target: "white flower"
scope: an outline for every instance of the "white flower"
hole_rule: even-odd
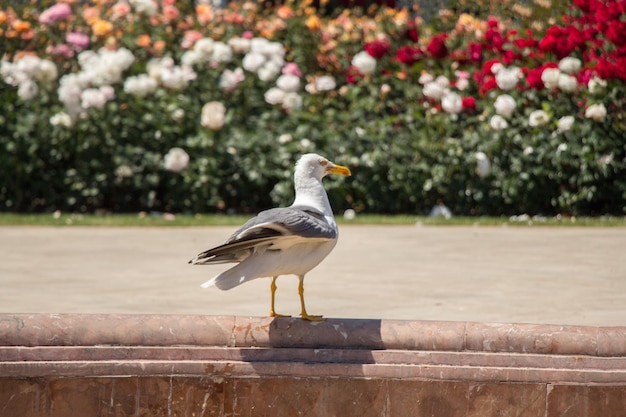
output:
[[[491,128],[495,130],[502,130],[507,128],[508,126],[508,122],[501,116],[497,114],[492,116],[489,123]]]
[[[123,86],[125,92],[134,96],[142,98],[146,96],[155,92],[158,87],[157,81],[153,78],[146,74],[142,74],[140,75],[128,77],[124,83],[124,88]]]
[[[154,1],[150,0],[129,0],[131,5],[137,13],[141,14],[145,14],[149,16],[153,16],[157,11],[157,5]]]
[[[449,87],[450,83],[450,81],[446,76],[440,75],[439,76],[438,75],[434,81],[443,88]]]
[[[557,130],[559,133],[563,132],[568,131],[571,129],[574,124],[575,120],[573,116],[565,116],[560,118],[557,122]]]
[[[523,153],[525,155],[529,155],[533,153],[534,152],[534,148],[532,146],[528,146],[524,148]]]
[[[264,95],[264,98],[267,103],[270,104],[274,105],[278,104],[282,104],[285,97],[285,92],[279,88],[275,87],[272,87],[274,88],[270,88]]]
[[[66,106],[71,113],[75,112],[80,106],[80,97],[82,90],[80,84],[79,77],[75,74],[67,74],[61,78],[58,93],[59,100]]]
[[[463,91],[469,88],[470,83],[468,79],[464,78],[459,78],[456,83],[456,87],[459,91]]]
[[[576,92],[578,85],[577,79],[573,76],[567,74],[561,73],[558,79],[558,87],[561,91],[568,92]]]
[[[250,51],[264,55],[269,55],[270,53],[270,41],[265,38],[256,37],[250,40]]]
[[[39,71],[41,59],[36,56],[27,55],[18,60],[15,64],[15,71],[25,74],[29,78],[35,78]]]
[[[443,96],[445,91],[443,87],[435,81],[432,81],[423,86],[423,94],[427,97],[437,101],[440,101]]]
[[[491,67],[491,73],[495,75],[503,69],[505,68],[504,65],[498,62],[498,63],[493,64]]]
[[[607,81],[603,79],[598,77],[593,77],[589,82],[588,84],[589,92],[593,94],[598,94],[603,93],[604,89],[607,85]]]
[[[52,126],[54,126],[71,127],[73,123],[72,119],[70,115],[64,112],[59,112],[52,116],[51,116],[49,121]]]
[[[580,59],[573,57],[566,57],[561,59],[558,65],[559,70],[566,73],[571,74],[577,73],[582,67],[582,63]]]
[[[193,51],[197,53],[201,56],[206,60],[210,59],[213,53],[214,49],[214,43],[213,39],[204,37],[200,39],[195,43],[193,47]]]
[[[541,110],[534,110],[529,116],[529,120],[528,122],[531,127],[535,127],[542,126],[548,123],[550,119],[550,117],[545,111]]]
[[[242,63],[243,68],[248,71],[256,73],[266,62],[266,58],[263,54],[254,52],[248,52],[244,57]]]
[[[206,61],[206,57],[205,57],[200,53],[194,50],[188,50],[182,55],[181,59],[181,63],[186,66],[191,66],[202,63]]]
[[[376,68],[376,60],[370,55],[365,51],[361,51],[355,55],[352,59],[351,64],[355,67],[362,73],[366,75],[372,74]]]
[[[556,152],[557,155],[559,155],[563,152],[565,152],[568,148],[567,144],[563,143],[562,143],[558,145]]]
[[[613,161],[613,155],[612,153],[610,154],[606,154],[601,156],[598,160],[598,164],[602,166],[610,165]]]
[[[284,109],[289,111],[301,108],[303,102],[302,98],[299,93],[293,92],[287,92],[284,97],[282,102],[282,106]]]
[[[588,107],[585,111],[585,117],[592,119],[595,121],[604,121],[607,114],[607,110],[603,103],[598,104],[593,104]]]
[[[475,172],[480,178],[484,178],[490,174],[491,168],[491,164],[487,156],[484,152],[476,152],[474,156],[475,156],[476,160],[476,167]]]
[[[132,168],[127,165],[121,165],[116,168],[115,173],[115,174],[118,179],[128,178],[132,176],[133,172]]]
[[[42,58],[39,65],[39,69],[35,77],[40,81],[46,82],[50,82],[56,80],[58,76],[58,71],[56,65],[51,61]]]
[[[188,167],[189,161],[189,156],[186,151],[179,147],[175,147],[170,149],[164,157],[164,168],[169,171],[176,172],[180,172],[184,170]]]
[[[251,48],[251,40],[246,38],[240,37],[232,37],[228,42],[229,46],[232,48],[234,52],[239,53],[247,53]]]
[[[297,92],[300,88],[300,78],[294,75],[288,74],[282,74],[276,81],[276,86],[286,92]]]
[[[336,83],[335,79],[331,76],[321,76],[316,78],[315,83],[315,90],[319,92],[320,91],[330,91],[335,89],[336,87]]]
[[[114,84],[121,81],[123,72],[131,66],[135,59],[131,52],[127,49],[123,48],[113,51],[102,48],[97,53],[87,50],[80,53],[78,59],[81,69],[78,75],[82,88]]]
[[[516,109],[516,103],[515,99],[511,96],[507,94],[502,94],[497,97],[494,103],[494,107],[497,114],[506,117],[510,117]]]
[[[232,61],[233,54],[232,50],[230,46],[222,42],[214,42],[213,47],[213,52],[210,58],[211,62],[218,63],[227,63]]]
[[[550,89],[558,87],[559,80],[560,70],[556,68],[545,68],[541,75],[541,79],[545,87]]]
[[[174,90],[179,90],[185,88],[190,82],[196,78],[196,74],[191,67],[185,66],[181,67],[175,66],[171,68],[162,67],[159,73],[159,77],[161,82],[164,87]]]
[[[453,92],[449,92],[443,96],[441,102],[443,110],[447,112],[447,113],[456,114],[460,113],[462,110],[462,100],[461,96]]]
[[[201,125],[207,128],[214,130],[219,130],[224,126],[226,109],[224,105],[221,102],[213,101],[205,104],[202,109],[201,114]]]
[[[106,101],[110,101],[114,99],[115,97],[115,91],[113,87],[109,85],[104,85],[106,86],[101,86],[99,89],[100,91],[103,95]]]
[[[238,84],[245,80],[245,76],[242,68],[236,68],[234,71],[229,69],[224,70],[224,71],[220,77],[219,82],[219,86],[227,91],[231,91],[236,88]]]
[[[17,91],[18,96],[21,100],[26,101],[30,100],[36,97],[39,92],[39,89],[35,81],[28,79],[22,81],[18,86],[18,93]]]
[[[261,81],[268,82],[276,78],[280,73],[281,67],[282,65],[272,60],[267,62],[258,70],[257,75]]]
[[[89,88],[82,91],[80,97],[81,103],[81,107],[84,109],[94,108],[98,109],[102,109],[106,103],[107,99],[104,92],[97,88]]]
[[[496,82],[499,88],[503,90],[509,90],[514,89],[522,75],[522,73],[520,69],[516,67],[511,67],[509,68],[503,68],[498,71],[495,76]]]
[[[180,121],[184,118],[185,112],[182,108],[174,108],[171,113],[171,116],[174,121]]]
[[[281,134],[278,139],[278,142],[281,144],[285,144],[291,141],[293,138],[291,134]]]
[[[286,51],[283,45],[279,42],[268,42],[264,47],[264,53],[272,59],[274,59],[278,62],[283,62]]]
[[[425,85],[433,81],[434,81],[434,77],[430,74],[426,72],[422,72],[418,80],[418,83],[422,85]]]

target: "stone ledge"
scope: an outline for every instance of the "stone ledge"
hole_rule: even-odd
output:
[[[413,415],[476,417],[508,415],[558,417],[623,417],[626,400],[626,327],[539,326],[541,325],[332,319],[322,323],[310,323],[296,319],[155,315],[21,315],[0,314],[0,413],[2,417],[165,416],[235,415],[284,417],[296,415],[317,416],[405,417]]]
[[[579,355],[605,357],[626,357],[626,327],[605,327],[421,321],[350,319],[330,319],[323,322],[308,322],[292,318],[175,315],[19,314],[0,314],[0,346],[92,346],[105,345],[128,346],[210,346],[233,347],[366,349],[371,350],[382,349],[432,351],[509,353],[564,355]]]

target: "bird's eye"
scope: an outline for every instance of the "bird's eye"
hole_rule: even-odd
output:
[[[321,159],[320,161],[320,165],[324,167],[328,165],[328,161],[325,159]]]

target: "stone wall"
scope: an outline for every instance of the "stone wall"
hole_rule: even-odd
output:
[[[317,324],[296,319],[161,315],[28,315],[0,314],[0,417],[61,416],[378,416],[486,417],[490,416],[593,417],[626,417],[626,327],[594,327],[444,322],[330,319]]]

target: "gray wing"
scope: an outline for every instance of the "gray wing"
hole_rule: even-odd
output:
[[[188,262],[194,264],[209,264],[239,262],[246,258],[256,250],[272,250],[272,246],[279,246],[287,240],[295,238],[303,239],[330,240],[338,238],[336,229],[326,222],[321,213],[293,208],[274,208],[260,213],[248,221],[227,239],[226,243],[201,253]]]

